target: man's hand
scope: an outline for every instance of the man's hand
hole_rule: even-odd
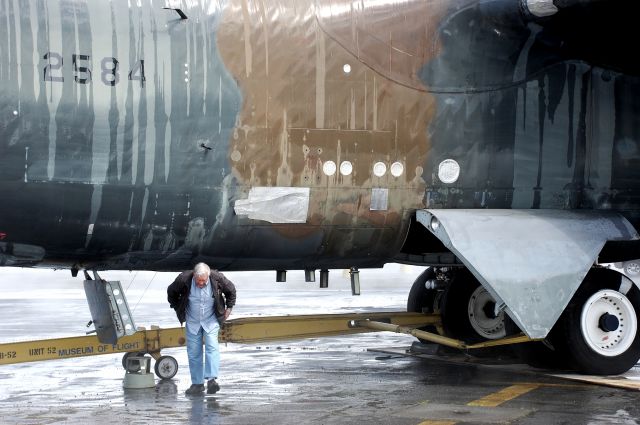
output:
[[[231,313],[232,309],[225,309],[224,315],[224,319],[227,320]]]

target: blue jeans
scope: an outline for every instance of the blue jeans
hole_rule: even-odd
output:
[[[187,350],[191,379],[192,384],[203,384],[205,379],[217,378],[219,369],[220,357],[218,339],[219,325],[216,325],[212,331],[208,333],[200,326],[197,336],[186,331]],[[204,364],[203,369],[203,338],[205,347]]]

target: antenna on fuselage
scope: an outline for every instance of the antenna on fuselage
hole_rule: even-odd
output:
[[[189,18],[187,16],[181,9],[177,8],[163,7],[163,9],[168,10],[174,10],[179,15],[182,20],[185,20]]]

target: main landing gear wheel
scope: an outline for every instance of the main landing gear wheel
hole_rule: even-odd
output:
[[[562,338],[565,344],[563,348],[570,358],[571,364],[583,373],[601,375],[612,375],[624,373],[636,364],[640,358],[640,332],[638,332],[638,319],[640,311],[640,290],[634,285],[628,285],[623,289],[620,284],[620,276],[604,271],[597,271],[589,274],[563,313],[557,326],[558,336]]]
[[[495,314],[495,301],[486,289],[482,287],[472,274],[466,268],[457,271],[451,283],[445,292],[442,302],[442,318],[445,335],[469,343],[474,343],[502,338],[506,336],[504,311]]]
[[[417,277],[412,286],[409,293],[407,303],[407,312],[416,312],[428,314],[439,313],[439,303],[442,292],[435,289],[427,289],[425,285],[427,281],[432,280],[436,278],[436,274],[434,269],[429,267]],[[419,329],[429,332],[439,333],[435,325],[428,325]],[[418,339],[424,343],[430,343],[429,341]]]
[[[167,380],[173,378],[176,374],[178,370],[178,362],[174,357],[170,356],[161,356],[156,360],[154,368],[156,375],[161,379]]]

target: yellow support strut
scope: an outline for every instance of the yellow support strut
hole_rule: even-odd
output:
[[[386,331],[407,334],[422,339],[442,345],[463,350],[470,349],[475,349],[506,345],[529,342],[540,341],[543,339],[531,339],[523,334],[483,342],[469,345],[462,341],[413,328],[400,325],[373,321],[369,319],[357,320],[350,324],[353,328],[366,328],[378,331]]]
[[[350,323],[360,320],[368,320],[410,327],[421,327],[431,324],[440,324],[440,316],[401,312],[387,312],[385,313],[362,313],[241,318],[230,320],[223,325],[219,338],[220,342],[249,343],[274,340],[296,339],[368,332],[373,329],[350,327]],[[135,334],[120,338],[116,344],[102,344],[95,335],[8,343],[0,344],[0,365],[38,361],[60,359],[126,352],[140,352],[149,353],[157,360],[162,349],[184,346],[186,342],[183,327],[162,329],[153,325],[149,331],[141,327]]]

